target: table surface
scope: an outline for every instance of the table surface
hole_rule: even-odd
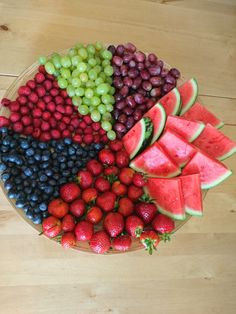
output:
[[[108,313],[164,313],[190,313],[194,314],[221,313],[227,314],[236,312],[236,175],[209,192],[204,202],[204,217],[191,219],[172,239],[170,243],[160,245],[157,253],[150,257],[143,251],[116,256],[104,256],[90,255],[72,250],[65,251],[55,243],[40,236],[15,213],[1,192],[0,199],[0,314],[75,313],[83,314]],[[118,43],[132,41],[142,50],[155,52],[168,63],[180,69],[186,78],[196,77],[199,83],[201,98],[204,104],[225,122],[224,132],[236,140],[236,76],[236,0],[185,0],[181,1],[129,0],[114,1],[110,0],[67,1],[63,0],[23,1],[1,0],[0,8],[0,98],[18,75],[41,55],[71,47],[76,42],[93,42],[97,40]],[[232,157],[225,162],[232,170],[236,170],[236,158]]]

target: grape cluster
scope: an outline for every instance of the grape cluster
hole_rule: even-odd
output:
[[[167,93],[176,86],[177,79],[180,77],[180,73],[177,69],[173,68],[169,70],[164,66],[164,62],[158,59],[156,55],[152,53],[147,55],[142,52],[137,50],[133,44],[129,43],[125,45],[119,45],[116,47],[113,45],[109,45],[108,50],[113,54],[112,63],[114,72],[113,79],[113,84],[116,90],[113,117],[116,122],[113,127],[117,134],[117,138],[122,138],[125,133],[139,120],[141,119],[143,114],[154,105],[156,101]]]
[[[87,146],[82,146],[73,142],[69,137],[58,141],[54,140],[47,142],[42,142],[35,139],[30,136],[26,137],[4,127],[0,129],[0,164],[1,178],[3,182],[9,198],[16,200],[16,206],[23,209],[27,217],[32,220],[35,224],[40,224],[43,218],[48,217],[47,204],[51,199],[59,196],[59,188],[62,184],[72,181],[80,169],[84,168],[89,160],[95,158],[99,150],[103,148],[103,144],[94,144]]]

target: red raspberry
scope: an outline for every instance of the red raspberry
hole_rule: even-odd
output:
[[[29,101],[30,101],[35,104],[38,102],[38,95],[36,93],[32,92],[28,97]]]
[[[78,129],[75,130],[75,134],[83,135],[82,134],[84,133],[83,130],[78,128]]]
[[[31,89],[27,86],[21,86],[20,88],[19,86],[18,93],[20,96],[29,96],[31,93]]]
[[[66,129],[66,124],[63,122],[59,122],[58,127],[59,130],[62,131]]]
[[[37,107],[43,110],[43,112],[46,108],[46,105],[44,101],[40,100],[39,100],[37,104]]]
[[[25,105],[27,102],[27,98],[24,96],[19,96],[19,98],[18,96],[16,100],[20,103],[18,104]],[[30,97],[29,100],[31,100]]]
[[[59,89],[59,88],[58,84],[56,80],[54,80],[52,84],[54,88]]]
[[[35,108],[34,110],[33,108],[32,115],[32,116],[36,118],[40,118],[42,114],[42,110],[39,108]]]
[[[74,126],[74,128],[78,128],[80,123],[78,118],[72,118],[70,122],[70,124]]]
[[[60,105],[64,103],[64,101],[62,97],[61,96],[57,96],[56,95],[55,100],[56,105]]]
[[[84,117],[83,115],[83,121],[88,125],[92,124],[93,121],[92,120],[90,116],[89,115],[85,115]]]
[[[46,102],[44,103],[48,103],[52,101],[52,96],[50,95],[45,95],[43,98],[43,100]]]
[[[81,144],[82,143],[82,139],[81,135],[77,134],[75,134],[72,139],[73,139],[74,142],[77,143]]]
[[[63,130],[62,134],[62,138],[71,138],[71,134],[69,130],[65,129],[67,130]]]
[[[18,112],[20,108],[20,104],[16,101],[14,101],[10,103],[9,108],[11,111],[12,112]]]
[[[24,134],[27,135],[31,135],[32,134],[34,129],[33,130],[33,126],[30,125],[30,126],[25,127],[24,130]]]
[[[28,102],[28,109],[30,109],[30,112],[34,107],[35,109],[35,106],[32,102]]]
[[[59,95],[59,90],[55,88],[52,88],[50,91],[50,95],[54,97],[58,95]]]
[[[46,121],[48,121],[51,117],[51,113],[47,111],[45,111],[44,113],[43,111],[42,118]]]
[[[54,116],[56,120],[61,120],[62,118],[62,114],[60,112],[56,112],[55,111]]]
[[[43,97],[46,95],[46,91],[44,87],[40,86],[36,88],[36,92],[38,96],[42,98]]]
[[[37,118],[33,118],[33,126],[37,128],[38,126],[39,128],[42,122],[41,120]]]
[[[99,143],[100,141],[100,136],[98,134],[94,134],[96,135],[93,135],[93,139],[94,143]]]
[[[21,114],[17,113],[18,112],[15,112],[11,113],[11,114],[9,118],[10,121],[14,123],[20,120],[21,118]]]
[[[99,122],[93,122],[92,125],[92,129],[95,131],[99,131],[101,129],[100,124]]]
[[[68,105],[72,105],[72,101],[71,98],[66,98],[65,103]],[[72,108],[74,109],[74,105]]]
[[[22,115],[25,115],[29,114],[30,111],[28,107],[26,106],[21,106],[20,109],[20,111]]]
[[[108,142],[108,138],[107,135],[103,135],[101,139],[101,140],[103,143],[107,143]]]
[[[9,99],[5,98],[4,97],[1,101],[1,105],[7,107],[11,104],[11,101]]]
[[[15,125],[14,123],[12,127],[15,132],[20,133],[23,131],[23,124],[20,122],[16,122]]]
[[[93,132],[92,128],[91,127],[87,127],[84,131],[84,134],[92,134]]]
[[[48,141],[52,139],[50,138],[52,138],[50,133],[48,132],[42,132],[39,139],[41,140],[39,141]]]
[[[57,122],[55,118],[53,117],[52,116],[49,120],[49,121],[51,128],[56,128],[57,124]]]
[[[62,104],[58,104],[60,105],[57,105],[56,110],[61,113],[64,114],[65,114],[65,108]]]
[[[29,116],[25,115],[24,117],[23,115],[21,122],[22,120],[23,125],[26,126],[32,125],[32,118]]]
[[[39,138],[41,134],[41,130],[39,128],[35,128],[33,131],[32,136],[35,138]]]
[[[65,108],[65,114],[69,116],[71,116],[73,113],[73,108],[71,106],[67,105]]]
[[[74,131],[74,127],[71,125],[69,125],[68,128],[69,131],[73,133]]]
[[[35,81],[39,84],[45,81],[45,75],[42,73],[37,73],[34,78]]]
[[[46,76],[46,78],[52,81],[54,81],[54,76],[50,74],[47,73]]]
[[[88,145],[92,143],[93,141],[93,136],[90,134],[86,134],[85,136],[84,134],[83,140],[84,144]]]
[[[61,90],[61,92],[60,93],[63,98],[67,98],[68,96],[67,92],[65,91],[67,90]]]
[[[47,110],[53,113],[55,112],[56,108],[56,106],[54,102],[50,101],[47,105]]]
[[[53,85],[51,81],[49,80],[45,80],[43,84],[44,88],[45,86],[46,91],[48,91],[52,89]]]
[[[85,129],[87,126],[85,122],[83,121],[81,121],[79,125],[79,126],[81,129]]]
[[[46,74],[46,71],[44,66],[42,65],[41,64],[38,68],[38,71],[41,73]]]
[[[30,80],[25,84],[32,90],[34,90],[36,88],[36,84],[34,80]]]
[[[100,127],[99,134],[101,135],[105,135],[106,133],[106,131],[101,128]]]
[[[44,121],[42,121],[41,128],[42,131],[46,131],[50,130],[50,124],[48,122]]]
[[[7,118],[3,116],[0,116],[0,127],[6,127],[10,125],[10,120]],[[20,122],[15,122],[18,123]]]
[[[53,129],[50,131],[50,133],[53,139],[57,139],[61,138],[61,134],[59,130]]]
[[[64,116],[62,119],[62,120],[66,125],[70,124],[71,120],[70,117],[68,117]]]

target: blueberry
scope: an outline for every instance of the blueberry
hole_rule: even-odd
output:
[[[36,141],[32,141],[31,145],[33,148],[37,148],[38,147],[38,143]]]
[[[41,197],[42,200],[44,201],[48,201],[48,195],[47,194],[43,194]]]
[[[76,167],[80,168],[82,165],[82,161],[81,160],[77,160],[75,164],[76,166]]]
[[[35,164],[35,159],[33,157],[29,157],[27,161],[29,162],[27,163],[31,165]]]
[[[71,156],[70,157],[71,160],[76,161],[78,157],[75,155]]]
[[[60,165],[60,169],[63,170],[67,168],[67,167],[66,163],[61,163]]]
[[[39,181],[41,182],[45,182],[49,179],[48,178],[45,174],[41,175],[40,174]]]
[[[37,213],[39,214],[34,214],[32,220],[34,224],[41,224],[42,222],[42,218],[41,214]]]
[[[10,190],[13,186],[12,182],[9,180],[8,180],[4,182],[4,186],[6,190]]]
[[[47,204],[44,202],[43,202],[39,204],[39,207],[40,211],[41,211],[43,212],[47,210]]]
[[[31,187],[34,188],[37,186],[37,181],[36,180],[32,180],[31,183]]]
[[[34,159],[37,161],[41,161],[41,155],[37,153],[34,155]]]
[[[45,193],[48,194],[52,194],[54,189],[53,188],[52,186],[47,186],[44,190]]]
[[[69,155],[73,155],[77,152],[76,151],[73,147],[69,147],[68,152]]]
[[[62,174],[64,177],[69,177],[70,175],[70,171],[68,170],[64,170]]]
[[[50,177],[51,176],[53,175],[53,171],[50,169],[46,169],[45,172],[46,175]]]
[[[58,157],[58,161],[62,163],[66,161],[66,157],[61,155],[59,156]]]
[[[67,162],[67,166],[70,168],[73,168],[74,166],[74,161],[71,160]]]
[[[10,143],[10,148],[15,148],[17,146],[17,142],[14,140],[13,139]]]
[[[48,161],[50,158],[50,153],[48,154],[43,154],[42,157],[41,156],[42,161]]]
[[[58,155],[55,151],[51,156],[52,158],[53,159],[57,159]]]
[[[37,203],[38,202],[30,200],[29,203],[30,204],[32,208],[36,207]]]
[[[59,185],[65,184],[67,181],[67,179],[63,177],[61,177],[58,181]]]
[[[34,154],[34,149],[32,148],[28,148],[26,151],[26,155],[29,157],[33,156]]]
[[[32,193],[32,189],[29,185],[28,187],[24,188],[24,191],[25,193],[30,195]]]
[[[58,190],[55,190],[53,194],[54,199],[55,198],[59,197],[59,193]]]
[[[9,151],[9,147],[8,147],[4,145],[1,146],[1,150],[4,154],[5,153]]]
[[[7,168],[5,164],[1,163],[0,164],[0,171],[5,171]]]
[[[32,210],[28,210],[26,213],[26,217],[32,220],[33,216],[33,214]]]
[[[27,168],[24,170],[24,174],[28,177],[31,177],[33,174],[33,170],[31,168]]]
[[[26,140],[22,140],[20,144],[20,147],[23,149],[28,149],[30,146],[29,142]]]
[[[6,146],[10,146],[11,141],[11,137],[7,136],[3,139],[2,144]]]
[[[102,143],[97,143],[95,144],[94,145],[94,149],[98,151],[102,149],[104,146]]]
[[[42,149],[47,149],[48,148],[48,144],[44,142],[39,142],[38,145],[39,148]]]
[[[10,170],[12,175],[15,176],[19,175],[20,171],[18,168],[15,167]]]
[[[35,208],[33,209],[34,213],[40,213],[41,212],[39,206],[38,205],[33,207]]]
[[[48,183],[52,186],[56,186],[57,185],[57,181],[54,179],[50,179]]]
[[[66,145],[71,145],[72,144],[72,140],[70,138],[66,138],[65,137],[64,142]]]
[[[15,199],[17,197],[17,193],[15,189],[13,188],[9,190],[8,193],[8,198],[11,199]]]
[[[41,181],[38,185],[38,186],[40,190],[44,190],[46,187],[46,183],[42,182]]]
[[[50,163],[48,162],[44,162],[40,164],[40,168],[43,169],[47,169],[50,165]]]
[[[23,208],[22,208],[25,213],[30,209],[30,205],[29,204],[25,204]]]
[[[43,211],[45,212],[42,212],[42,217],[45,218],[49,217],[49,213],[47,211]]]
[[[2,127],[0,130],[1,133],[3,134],[7,134],[9,131],[9,129],[5,127]]]
[[[56,151],[63,151],[65,149],[65,145],[64,145],[61,143],[59,143],[56,147]]]
[[[25,204],[25,201],[22,199],[18,199],[15,204],[17,208],[23,208]]]
[[[72,176],[73,175],[77,174],[78,170],[77,168],[75,168],[71,169]]]
[[[33,172],[38,172],[39,169],[37,165],[33,165],[31,168]]]
[[[22,188],[21,182],[22,184],[22,178],[20,177],[16,177],[14,181],[15,184],[18,185],[17,188]]]
[[[15,163],[19,166],[23,165],[24,162],[22,158],[21,157],[17,157],[15,160]]]
[[[4,182],[9,179],[11,175],[9,174],[11,173],[5,172],[1,174],[1,180]]]
[[[61,177],[60,176],[58,173],[54,173],[53,179],[54,178],[56,180],[57,180]]]
[[[31,200],[34,201],[38,201],[38,195],[34,194],[31,195]]]
[[[94,158],[96,155],[97,154],[93,151],[90,151],[89,153],[89,157]]]
[[[84,150],[82,153],[82,157],[87,157],[88,153],[88,152]]]

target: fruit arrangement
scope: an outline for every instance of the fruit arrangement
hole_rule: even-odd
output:
[[[106,47],[99,43],[86,45],[78,44],[63,54],[55,53],[48,57],[41,56],[32,74],[24,84],[18,84],[17,92],[1,100],[0,133],[0,160],[1,182],[4,191],[20,213],[44,235],[61,243],[64,248],[75,247],[100,254],[116,252],[123,252],[143,247],[151,254],[157,247],[160,241],[168,241],[175,230],[191,216],[202,216],[203,212],[202,200],[205,191],[214,187],[231,175],[231,171],[221,161],[236,152],[236,144],[219,130],[224,123],[198,101],[198,82],[193,78],[183,83],[180,79],[180,73],[177,69],[169,67],[153,53],[146,54],[140,51],[131,43]]]

